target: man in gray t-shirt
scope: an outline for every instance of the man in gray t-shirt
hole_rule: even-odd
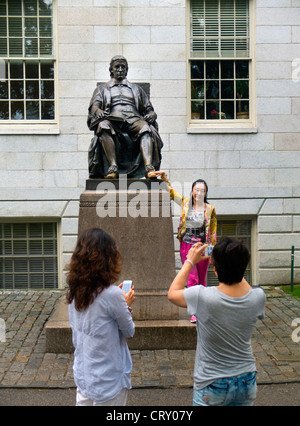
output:
[[[256,321],[264,318],[265,295],[261,287],[250,290],[245,296],[237,298],[228,296],[214,287],[195,286],[184,290],[184,297],[187,304],[188,314],[197,316],[197,344],[194,375],[194,389],[202,389],[218,379],[224,377],[233,377],[248,372],[256,372],[256,364],[251,345],[251,337]]]
[[[261,288],[252,288],[243,276],[250,258],[250,253],[240,240],[225,237],[214,246],[211,256],[211,263],[220,284],[216,287],[195,286],[185,289],[186,280],[193,266],[208,257],[202,256],[206,247],[199,242],[193,245],[188,254],[187,259],[171,285],[168,294],[169,300],[177,306],[187,307],[189,315],[195,315],[197,319],[197,344],[194,374],[194,394],[193,401],[194,405],[252,405],[256,395],[256,365],[251,346],[251,337],[256,321],[264,318],[266,296]]]

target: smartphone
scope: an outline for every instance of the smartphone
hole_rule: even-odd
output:
[[[122,291],[125,291],[126,295],[129,292],[132,286],[132,280],[124,280],[123,282]]]

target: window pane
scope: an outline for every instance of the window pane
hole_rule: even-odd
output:
[[[234,99],[234,83],[233,79],[232,81],[227,80],[229,81],[222,81],[221,84],[221,98],[224,99]]]
[[[52,37],[52,18],[40,18],[39,22],[40,36],[43,37]]]
[[[219,77],[219,61],[207,61],[206,64],[206,78],[209,79],[218,79]]]
[[[14,80],[16,81],[11,81],[11,98],[14,99],[23,99],[24,97],[24,91],[23,80]]]
[[[192,61],[191,64],[191,78],[194,79],[204,79],[204,61]]]
[[[43,238],[55,238],[56,240],[57,234],[57,228],[55,223],[44,223],[43,226]]]
[[[40,55],[43,56],[52,56],[53,54],[53,48],[52,39],[50,38],[43,38],[41,39],[40,40]]]
[[[22,56],[23,54],[22,38],[9,38],[9,56],[15,57],[18,56]]]
[[[205,92],[204,87],[204,81],[198,82],[199,81],[194,81],[192,82],[191,91],[191,99],[204,99]]]
[[[8,101],[6,102],[0,101],[0,120],[5,120],[9,119],[9,105]]]
[[[238,61],[240,60],[236,61],[236,78],[249,78],[249,62],[247,61]]]
[[[42,254],[42,241],[40,240],[29,240],[29,255],[38,255]]]
[[[31,258],[29,261],[29,271],[32,272],[39,272],[43,270],[43,258],[39,257],[34,257],[36,258]]]
[[[25,37],[37,37],[38,35],[38,29],[37,18],[26,18],[24,19],[25,25],[24,31]]]
[[[0,56],[5,56],[3,57],[7,56],[7,39],[5,38],[0,38]]]
[[[46,79],[54,79],[54,65],[53,61],[49,62],[41,62],[41,78]]]
[[[23,65],[22,61],[11,61],[10,64],[10,78],[13,79],[23,79]]]
[[[29,120],[39,120],[39,102],[37,101],[29,101],[31,102],[26,102],[26,118]]]
[[[38,56],[38,39],[36,38],[28,38],[26,39],[25,40],[25,56],[27,57]]]
[[[14,263],[14,271],[17,272],[27,272],[28,270],[28,265],[27,258],[21,258],[19,257]],[[22,252],[21,254],[23,254]]]
[[[8,99],[8,82],[6,81],[0,81],[0,99]]]
[[[13,243],[13,255],[26,255],[27,253],[27,244],[26,240],[15,240]]]
[[[55,113],[54,102],[49,102],[49,101],[47,102],[41,102],[42,110],[42,119],[46,120],[50,119],[54,119],[55,117]]]
[[[18,37],[22,37],[22,18],[11,18],[13,17],[9,18],[9,36],[12,37],[16,36]]]
[[[221,61],[221,78],[224,79],[233,79],[234,77],[234,61]]]
[[[14,224],[13,225],[13,238],[26,238],[27,236],[26,228],[26,224],[19,223],[21,224],[16,223]]]
[[[237,119],[249,119],[249,101],[237,101],[236,103],[237,115]]]
[[[236,83],[236,88],[237,98],[242,99],[249,99],[249,81],[247,80],[237,80]]]
[[[41,81],[41,98],[44,99],[54,99],[54,81]]]
[[[51,0],[39,0],[39,12],[41,17],[41,15],[46,16],[52,16],[52,5],[53,1]]]
[[[21,16],[22,14],[22,0],[9,0],[8,3],[8,14],[11,15]]]
[[[0,36],[7,37],[7,21],[5,17],[0,17]]]
[[[27,79],[31,79],[33,78],[38,79],[39,75],[39,66],[38,62],[27,62],[25,67],[26,69],[26,77]]]
[[[206,99],[219,99],[219,82],[218,80],[214,81],[212,80],[206,82]]]
[[[37,1],[35,0],[23,0],[24,2],[24,10],[25,16],[36,16],[37,14]]]
[[[22,102],[11,101],[11,108],[12,120],[23,120],[24,118],[24,103]]]
[[[12,254],[12,242],[10,241],[2,241],[0,245],[0,255],[4,255],[7,256]]]
[[[41,238],[42,236],[42,224],[38,223],[32,223],[28,225],[28,234],[29,238]]]
[[[234,102],[232,101],[233,102],[222,101],[221,104],[221,119],[234,119]]]
[[[55,240],[44,240],[43,248],[44,250],[44,254],[47,255],[52,255],[56,254],[57,250],[57,245]]]
[[[0,15],[6,15],[6,5],[5,1],[3,2],[1,2],[0,5]]]
[[[26,99],[39,99],[39,82],[35,80],[31,81],[29,80],[30,81],[26,81]]]
[[[207,119],[215,119],[213,120],[219,119],[219,102],[207,102]]]
[[[192,119],[204,119],[205,117],[205,115],[204,102],[196,101],[197,102],[192,101],[191,104],[191,115]]]

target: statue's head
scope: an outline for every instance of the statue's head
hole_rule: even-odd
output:
[[[113,69],[114,65],[120,63],[125,64],[126,68],[126,75],[127,77],[128,69],[128,63],[125,57],[121,55],[115,55],[111,60],[109,69],[110,73],[111,78],[112,77],[114,76]]]

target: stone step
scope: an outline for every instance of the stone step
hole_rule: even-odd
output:
[[[150,320],[146,321],[135,321],[136,328],[134,337],[127,340],[130,350],[149,350],[168,349],[172,350],[183,349],[195,349],[196,345],[196,328],[195,324],[191,324],[188,320]],[[74,349],[72,342],[72,331],[69,323],[68,314],[68,306],[63,299],[45,327],[46,341],[46,352],[55,353],[72,353]]]

